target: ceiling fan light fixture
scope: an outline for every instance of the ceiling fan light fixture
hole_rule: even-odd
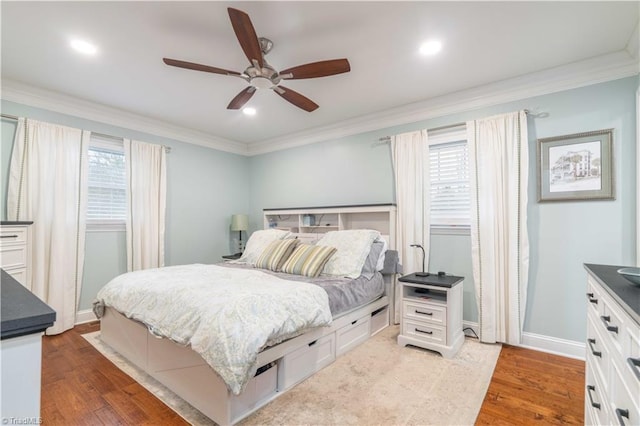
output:
[[[246,107],[245,109],[244,107],[242,111],[245,115],[250,116],[255,116],[257,111],[256,110],[255,108],[250,107]]]
[[[421,45],[419,50],[421,54],[426,55],[434,55],[438,53],[442,48],[442,44],[440,41],[436,40],[429,40],[427,41]]]
[[[273,87],[274,85],[272,81],[268,78],[260,76],[256,76],[258,77],[254,77],[250,80],[250,84],[257,89],[269,89]]]

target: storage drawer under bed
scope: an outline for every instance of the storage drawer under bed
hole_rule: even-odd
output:
[[[280,363],[278,382],[279,391],[285,390],[298,383],[333,362],[336,357],[336,340],[335,333],[332,333],[303,346],[284,356]]]
[[[336,356],[339,356],[344,353],[357,346],[369,338],[370,334],[370,315],[366,315],[341,328],[336,331]]]

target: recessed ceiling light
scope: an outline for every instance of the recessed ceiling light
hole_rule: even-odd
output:
[[[441,50],[442,46],[442,42],[435,40],[429,40],[421,45],[419,50],[421,54],[426,55],[433,55],[437,53]]]
[[[94,55],[97,51],[96,46],[86,41],[78,39],[71,40],[71,47],[75,50],[81,53],[88,55]]]
[[[256,109],[251,107],[247,107],[242,110],[245,115],[252,116],[256,115]]]

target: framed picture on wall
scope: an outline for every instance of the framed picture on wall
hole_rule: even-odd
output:
[[[538,139],[537,144],[538,196],[538,202],[556,201],[595,200],[615,199],[613,167],[613,128],[595,131]]]

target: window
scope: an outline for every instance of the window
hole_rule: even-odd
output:
[[[91,141],[88,151],[88,190],[87,213],[87,228],[91,230],[124,230],[127,212],[125,156],[122,141],[103,137],[92,133]]]
[[[453,132],[430,139],[430,210],[432,231],[440,229],[468,229],[470,224],[469,159],[466,137],[463,132]]]

